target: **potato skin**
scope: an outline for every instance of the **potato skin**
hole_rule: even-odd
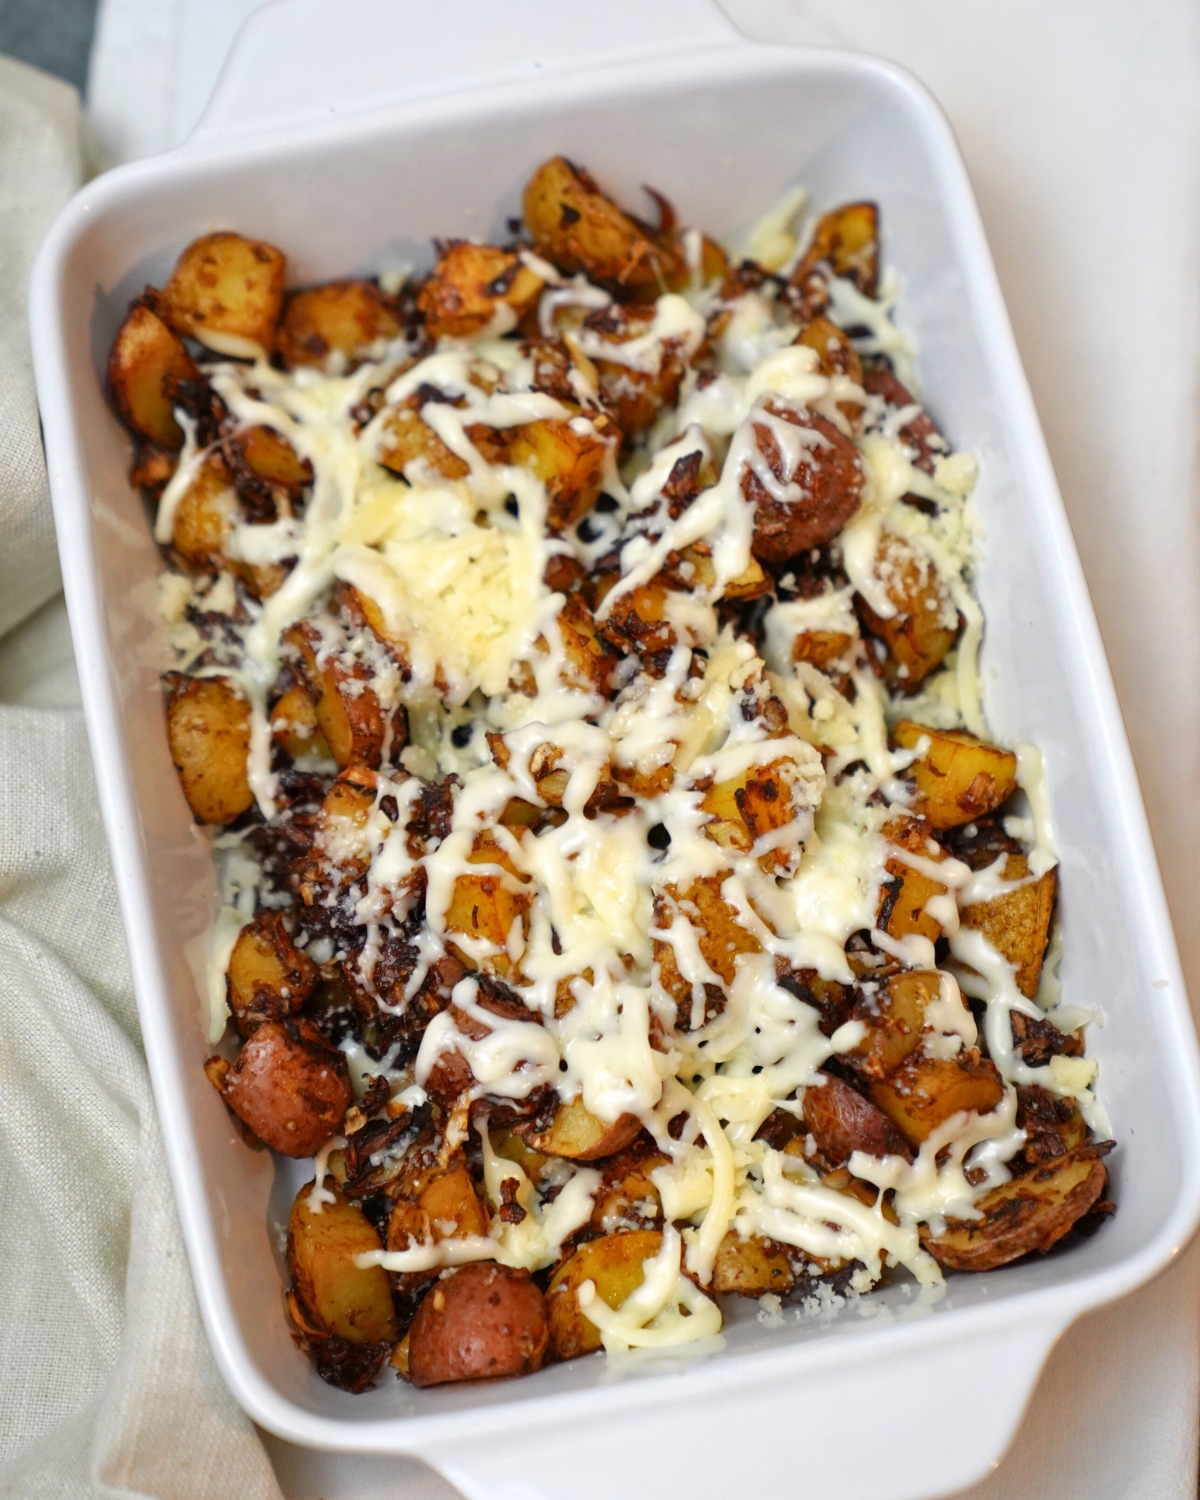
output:
[[[935,1236],[925,1225],[920,1230],[921,1243],[944,1267],[965,1271],[988,1271],[1002,1266],[1036,1250],[1045,1254],[1100,1200],[1107,1181],[1107,1170],[1091,1146],[1040,1166],[1030,1173],[995,1188],[976,1203],[983,1216],[981,1220],[948,1221],[944,1233]]]
[[[541,1293],[527,1273],[490,1262],[479,1262],[466,1265],[435,1283],[421,1304],[410,1331],[409,1368],[412,1381],[418,1388],[453,1382],[526,1375],[540,1369],[549,1341],[545,1302]]]
[[[823,545],[836,535],[859,509],[865,478],[854,443],[823,416],[772,402],[767,406],[773,415],[796,426],[814,430],[822,440],[802,457],[794,474],[786,473],[785,460],[768,425],[754,422],[754,434],[761,455],[781,483],[794,482],[803,493],[794,501],[775,500],[749,466],[742,472],[741,487],[745,499],[756,507],[752,550],[755,557],[768,564],[780,564],[802,551]]]
[[[911,1160],[912,1153],[901,1135],[878,1107],[841,1079],[826,1073],[824,1085],[805,1088],[803,1103],[804,1121],[818,1148],[834,1168],[844,1164],[856,1150],[874,1156],[899,1155]]]
[[[164,676],[168,737],[172,756],[187,802],[198,822],[227,826],[255,802],[246,774],[250,731],[250,705],[225,678],[191,678],[173,672]]]
[[[612,1124],[600,1120],[588,1112],[581,1097],[559,1107],[549,1129],[528,1135],[527,1144],[539,1153],[588,1162],[609,1156],[627,1147],[642,1128],[640,1120],[632,1114],[623,1114]]]
[[[224,1080],[223,1097],[236,1114],[267,1146],[283,1155],[300,1158],[311,1157],[339,1127],[353,1099],[344,1053],[330,1046],[312,1024],[303,1020],[284,1024],[271,1021],[260,1024],[242,1048]]]

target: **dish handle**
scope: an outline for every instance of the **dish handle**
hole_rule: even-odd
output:
[[[561,0],[511,0],[472,7],[468,15],[449,5],[398,5],[395,0],[273,0],[250,16],[239,32],[201,119],[181,149],[187,151],[217,138],[279,132],[480,87],[668,55],[745,43],[712,0],[606,0],[600,7],[563,4]]]
[[[865,1362],[850,1330],[851,1352],[832,1348],[824,1367],[802,1381],[757,1374],[740,1382],[726,1365],[727,1380],[681,1400],[662,1384],[623,1410],[589,1412],[587,1392],[574,1393],[536,1437],[494,1429],[473,1439],[460,1430],[446,1446],[418,1443],[419,1455],[470,1500],[654,1500],[673,1495],[726,1496],[744,1493],[749,1479],[756,1495],[803,1493],[807,1500],[927,1500],[971,1486],[998,1465],[1015,1435],[1042,1368],[1064,1325],[1021,1324],[951,1341],[937,1333],[935,1317],[926,1325],[932,1335],[920,1348],[875,1353]]]

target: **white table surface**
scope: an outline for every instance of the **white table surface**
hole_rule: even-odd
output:
[[[756,39],[855,47],[905,64],[932,89],[952,121],[965,155],[1090,585],[1127,722],[1192,994],[1200,997],[1200,923],[1191,918],[1200,890],[1200,527],[1197,516],[1197,415],[1200,387],[1200,9],[1184,0],[721,0],[734,24]],[[1127,1302],[1092,1315],[1067,1334],[1049,1361],[1013,1451],[969,1500],[1162,1500],[1195,1493],[1199,1251]],[[182,139],[199,113],[238,26],[260,0],[101,0],[89,96],[100,159],[142,156]],[[267,1437],[283,1489],[294,1500],[447,1497],[455,1493],[418,1464],[306,1453]]]

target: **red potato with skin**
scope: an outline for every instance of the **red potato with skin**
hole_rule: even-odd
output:
[[[353,1097],[345,1056],[329,1044],[312,1024],[303,1020],[293,1023],[265,1022],[255,1030],[224,1077],[221,1091],[225,1101],[251,1131],[270,1148],[283,1155],[299,1158],[311,1157],[340,1126]]]
[[[745,499],[756,507],[752,550],[755,557],[768,564],[779,564],[805,550],[823,545],[840,531],[859,509],[865,477],[854,443],[825,418],[806,409],[799,410],[774,401],[767,404],[767,411],[778,419],[816,434],[816,441],[805,450],[794,472],[789,472],[786,459],[767,422],[754,422],[754,436],[760,455],[780,484],[796,486],[796,499],[776,500],[749,465],[743,472],[740,485]]]
[[[456,1382],[511,1377],[532,1373],[540,1368],[550,1339],[544,1297],[527,1273],[487,1261],[465,1265],[435,1283],[423,1301],[411,1327],[409,1346],[409,1373],[414,1384],[420,1387]]]
[[[805,1088],[803,1103],[804,1120],[820,1151],[834,1167],[843,1165],[856,1150],[874,1156],[899,1155],[911,1160],[912,1152],[901,1135],[882,1111],[843,1080],[831,1074],[825,1074],[824,1084]]]

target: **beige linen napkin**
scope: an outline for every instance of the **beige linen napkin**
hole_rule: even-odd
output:
[[[82,717],[77,709],[0,706],[0,1495],[78,1500],[98,1495],[186,1500],[278,1500],[280,1491],[261,1443],[219,1379],[199,1320],[141,1048],[124,942]],[[45,226],[79,181],[78,100],[72,89],[36,71],[0,58],[0,632],[9,630],[57,591],[57,567],[32,381],[24,308],[29,264]],[[69,681],[59,614],[52,607],[0,654],[0,690],[41,676],[29,698],[44,702],[46,681]]]

